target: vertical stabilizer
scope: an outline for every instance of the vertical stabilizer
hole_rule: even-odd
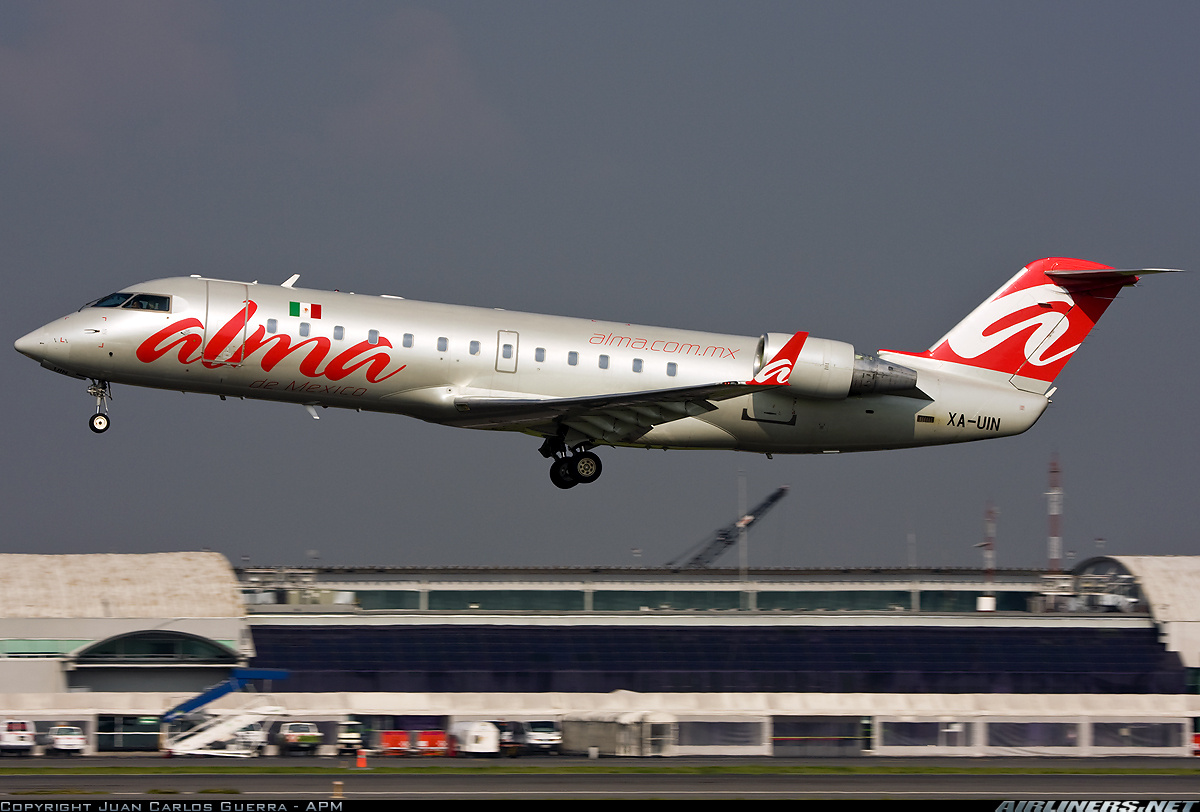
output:
[[[1009,375],[1015,388],[1043,395],[1123,286],[1135,284],[1141,271],[1120,270],[1085,260],[1062,258],[1046,258],[1031,262],[922,355],[938,360]]]

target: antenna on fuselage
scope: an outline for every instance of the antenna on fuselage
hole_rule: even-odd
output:
[[[286,281],[281,284],[281,287],[289,288],[293,287],[295,283],[299,280],[300,274],[297,273],[290,276]]]

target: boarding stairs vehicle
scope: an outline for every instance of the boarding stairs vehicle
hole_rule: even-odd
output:
[[[286,715],[287,711],[265,694],[255,694],[247,701],[235,709],[209,712],[198,725],[169,735],[164,742],[163,749],[167,756],[184,755],[206,755],[243,758],[259,756],[267,743],[262,723],[270,719]],[[238,690],[251,679],[281,679],[287,677],[287,671],[259,669],[234,669],[230,678],[175,706],[162,716],[162,720],[169,724],[184,720],[215,700]]]
[[[243,758],[259,756],[267,742],[260,723],[264,721],[286,715],[286,709],[272,702],[266,695],[256,695],[248,702],[235,710],[212,715],[198,725],[168,737],[164,743],[164,751],[168,756],[183,755],[207,755]]]

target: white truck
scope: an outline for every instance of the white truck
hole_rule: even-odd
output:
[[[557,722],[550,720],[537,720],[533,721],[513,721],[493,722],[500,732],[500,749],[502,754],[512,757],[528,754],[557,754],[561,748],[562,740],[561,729]]]
[[[462,756],[498,756],[500,752],[500,732],[495,724],[485,721],[457,721],[450,727],[450,733],[454,754]]]
[[[525,722],[525,731],[524,752],[533,753],[558,754],[562,745],[562,734],[561,727],[557,721],[551,720],[538,720]]]
[[[86,737],[81,727],[66,725],[55,725],[50,728],[46,735],[45,742],[45,751],[47,755],[83,755],[86,749]]]
[[[336,744],[337,754],[355,754],[364,747],[363,734],[362,736],[363,727],[362,723],[357,721],[343,721],[339,723]]]
[[[305,753],[312,756],[317,755],[318,749],[323,741],[323,737],[317,725],[310,722],[285,722],[279,726],[276,738],[280,756],[285,756],[295,753]]]
[[[28,720],[6,719],[0,726],[0,755],[6,755],[10,753],[25,756],[31,755],[35,744],[36,729],[33,722]]]

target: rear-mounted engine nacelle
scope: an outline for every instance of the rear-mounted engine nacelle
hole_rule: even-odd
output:
[[[787,379],[787,388],[803,396],[826,399],[840,399],[853,395],[866,395],[909,390],[916,387],[917,374],[914,370],[869,356],[855,354],[853,346],[848,343],[808,336]],[[755,374],[787,344],[792,334],[766,333],[760,339],[755,358]]]
[[[878,359],[872,356],[857,355],[855,359],[854,375],[850,390],[850,395],[865,395],[905,391],[915,389],[917,385],[917,372],[907,367]]]

